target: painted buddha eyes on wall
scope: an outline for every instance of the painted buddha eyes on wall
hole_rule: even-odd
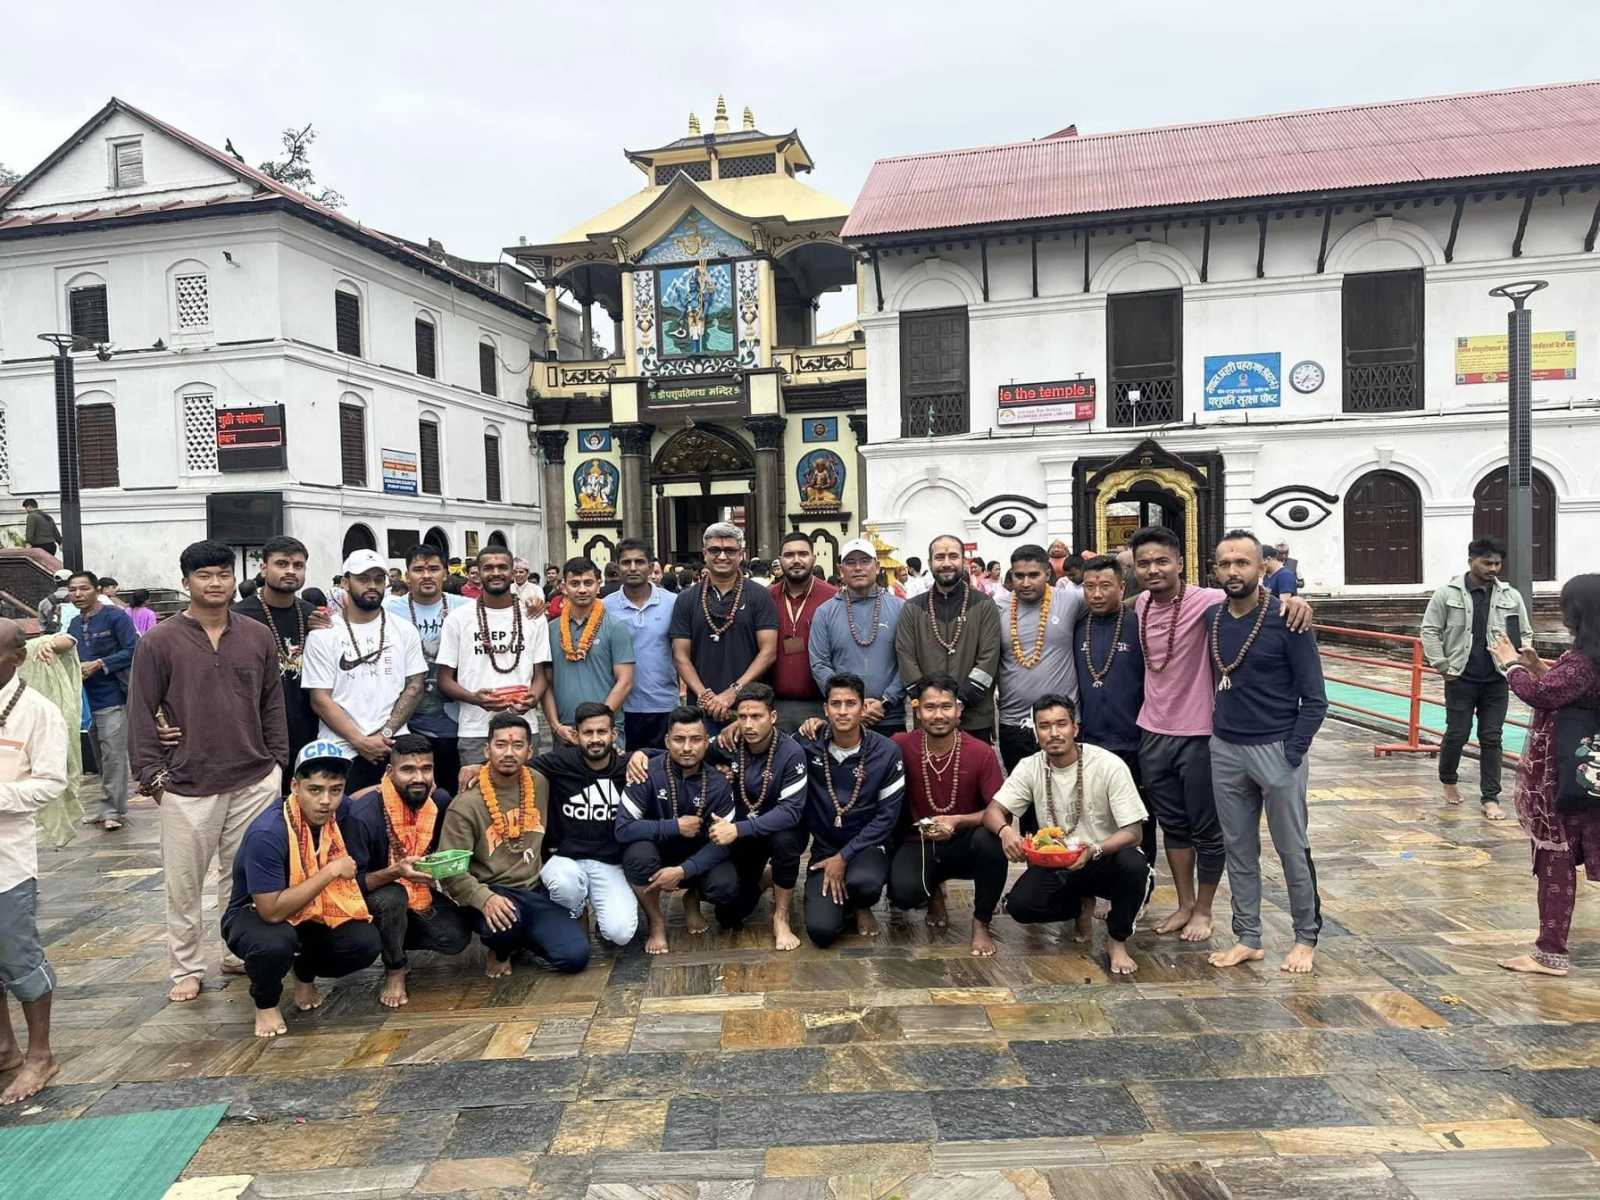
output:
[[[983,514],[980,518],[981,524],[992,533],[1004,537],[1018,537],[1024,534],[1038,522],[1038,516],[1034,510],[1041,510],[1046,506],[1031,498],[1014,494],[1002,494],[987,499],[968,509],[973,515]]]
[[[1305,485],[1284,485],[1252,499],[1254,505],[1267,505],[1265,516],[1281,528],[1292,531],[1304,531],[1315,527],[1332,515],[1332,506],[1338,503],[1339,496]]]

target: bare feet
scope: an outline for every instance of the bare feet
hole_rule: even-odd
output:
[[[487,953],[485,976],[492,979],[506,977],[512,975],[512,964],[509,957],[503,960],[498,957],[492,950]]]
[[[1443,797],[1445,804],[1453,806],[1459,805],[1462,803],[1458,786],[1454,784],[1445,784],[1443,787]]]
[[[699,898],[686,895],[684,901],[685,926],[688,933],[692,935],[702,935],[708,930],[708,924],[701,911]]]
[[[942,884],[935,888],[929,899],[926,925],[931,930],[948,928],[949,918],[944,886]]]
[[[866,909],[860,909],[855,914],[855,919],[858,935],[866,937],[875,937],[879,935],[880,929],[875,917],[871,911]]]
[[[799,939],[790,927],[786,920],[780,921],[775,918],[773,925],[775,948],[779,951],[791,951],[797,949],[800,944]]]
[[[1263,949],[1246,946],[1242,943],[1238,943],[1225,950],[1215,952],[1208,956],[1208,964],[1217,967],[1232,967],[1251,961],[1261,961],[1264,957]]]
[[[1092,912],[1085,911],[1080,913],[1071,927],[1071,937],[1074,942],[1081,943],[1087,943],[1093,941],[1093,921]]]
[[[1180,934],[1181,940],[1188,942],[1203,942],[1208,941],[1212,935],[1212,918],[1210,913],[1203,913],[1195,911],[1184,926]]]
[[[37,1059],[31,1052],[24,1060],[20,1071],[0,1095],[0,1106],[15,1104],[34,1095],[42,1089],[58,1074],[60,1067],[54,1057],[47,1055]]]
[[[1501,805],[1495,801],[1486,801],[1482,806],[1482,814],[1485,819],[1491,821],[1503,821],[1506,815]]]
[[[1568,970],[1552,968],[1540,963],[1529,955],[1522,955],[1505,960],[1501,960],[1498,965],[1507,970],[1518,973],[1534,974],[1563,977],[1568,974]]]
[[[201,991],[201,977],[196,975],[189,975],[175,981],[168,994],[169,1001],[177,1003],[191,1002],[197,998]]]
[[[302,1012],[311,1011],[321,1006],[323,1002],[323,997],[313,983],[296,980],[294,987],[293,999],[297,1010]]]
[[[658,924],[652,920],[649,927],[645,950],[648,955],[662,955],[668,953],[669,945],[664,921]]]
[[[274,1006],[266,1009],[257,1008],[255,1016],[255,1037],[269,1039],[287,1034],[287,1027],[278,1007]]]
[[[246,972],[243,962],[226,956],[222,961],[220,969],[223,974],[237,976],[244,976]]]
[[[1311,973],[1314,967],[1315,947],[1297,942],[1280,965],[1280,970],[1289,973]]]
[[[403,968],[386,972],[384,983],[379,996],[380,1005],[391,1008],[396,1008],[406,1005],[409,999],[406,984],[407,970]]]
[[[971,956],[976,957],[990,957],[995,955],[996,949],[990,933],[988,923],[975,918],[972,923],[971,942]]]
[[[1154,932],[1158,934],[1170,934],[1183,929],[1187,926],[1194,912],[1191,908],[1180,908],[1154,925]]]
[[[1125,943],[1108,938],[1109,967],[1112,975],[1130,975],[1137,971],[1137,964],[1131,956]]]
[[[1093,919],[1103,921],[1107,919],[1111,908],[1110,901],[1103,898],[1099,898],[1094,902],[1093,913]]]
[[[15,1042],[11,1042],[4,1050],[0,1050],[0,1073],[5,1073],[16,1069],[21,1066],[24,1061],[24,1056],[20,1048]]]

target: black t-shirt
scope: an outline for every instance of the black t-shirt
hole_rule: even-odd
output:
[[[1463,679],[1475,682],[1491,682],[1499,678],[1499,672],[1494,665],[1487,648],[1488,617],[1491,603],[1490,587],[1477,587],[1468,582],[1467,590],[1472,609],[1470,653],[1462,674]]]
[[[269,625],[276,629],[280,646],[285,647],[292,658],[298,659],[303,651],[303,630],[314,610],[310,604],[296,596],[293,607],[278,608],[264,605],[259,592],[254,596],[233,606],[232,612]],[[286,670],[282,676],[291,758],[302,746],[315,739],[320,725],[311,705],[309,691],[301,686],[300,673]]]
[[[626,761],[622,754],[615,755],[610,769],[596,773],[590,768],[579,747],[563,746],[534,758],[530,768],[544,775],[550,784],[547,825],[543,846],[546,858],[555,853],[574,860],[591,860],[614,864],[621,862],[622,852],[615,833],[616,808],[625,787]]]
[[[702,590],[709,589],[705,606],[719,629],[727,622],[736,591],[721,593],[707,582],[697,583],[679,594],[674,605],[669,631],[671,639],[690,639],[691,659],[704,685],[716,692],[724,691],[746,671],[758,653],[756,633],[762,630],[778,631],[779,625],[777,609],[769,590],[746,578],[738,595],[738,606],[731,626],[718,635],[708,623],[702,604]],[[690,696],[690,704],[698,699]]]

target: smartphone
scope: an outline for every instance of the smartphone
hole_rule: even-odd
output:
[[[1506,630],[1507,636],[1513,646],[1519,650],[1523,647],[1522,633],[1519,614],[1511,614],[1506,617]]]

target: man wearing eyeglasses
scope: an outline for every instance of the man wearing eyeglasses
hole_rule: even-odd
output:
[[[763,678],[777,658],[779,624],[776,604],[767,589],[743,577],[744,535],[738,527],[725,521],[709,525],[703,537],[705,572],[700,581],[680,593],[673,609],[670,633],[674,663],[687,691],[687,701],[703,713],[712,736],[733,718],[734,697],[741,686]]]

